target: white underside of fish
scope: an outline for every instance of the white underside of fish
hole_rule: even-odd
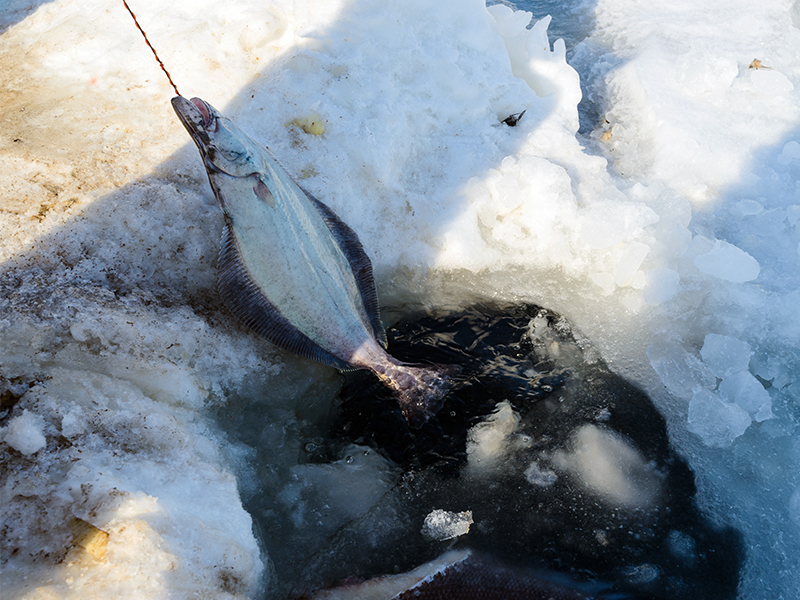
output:
[[[283,349],[330,365],[340,370],[369,369],[396,393],[401,409],[411,424],[419,427],[440,405],[458,368],[453,367],[405,365],[385,352],[386,337],[380,318],[371,262],[353,230],[343,222],[325,205],[300,187],[269,152],[203,101],[173,98],[173,107],[200,150],[213,191],[223,211],[225,222],[218,267],[218,282],[221,296],[232,312],[253,330]]]

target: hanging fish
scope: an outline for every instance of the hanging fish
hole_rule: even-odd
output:
[[[371,263],[355,232],[328,207],[299,186],[284,170],[269,151],[240,130],[234,123],[198,97],[188,100],[180,96],[172,99],[173,108],[198,147],[214,193],[223,212],[225,222],[219,259],[218,285],[221,296],[231,311],[253,330],[281,348],[342,370],[369,369],[394,391],[404,415],[412,426],[420,427],[439,407],[459,367],[410,365],[399,362],[386,352],[386,336],[381,322]]]

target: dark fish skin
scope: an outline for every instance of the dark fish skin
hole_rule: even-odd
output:
[[[452,550],[432,561],[424,564],[407,573],[377,577],[361,582],[346,582],[339,586],[295,597],[291,600],[590,600],[595,597],[563,584],[554,582],[531,570],[502,564],[490,556],[466,550]]]
[[[498,563],[487,556],[471,554],[466,558],[449,566],[413,587],[393,597],[392,600],[576,600],[588,600],[593,597],[580,592]]]

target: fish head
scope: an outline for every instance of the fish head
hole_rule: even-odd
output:
[[[187,99],[178,95],[171,100],[173,108],[200,151],[209,174],[220,173],[233,177],[248,177],[261,171],[263,167],[261,157],[263,153],[257,143],[241,130],[229,119],[225,117],[209,104],[198,98]]]

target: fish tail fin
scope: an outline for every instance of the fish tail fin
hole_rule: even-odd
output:
[[[458,365],[412,365],[399,363],[391,366],[383,374],[379,374],[380,379],[389,387],[394,390],[402,412],[411,427],[418,429],[443,406],[445,397],[455,384],[455,377],[462,371]]]

